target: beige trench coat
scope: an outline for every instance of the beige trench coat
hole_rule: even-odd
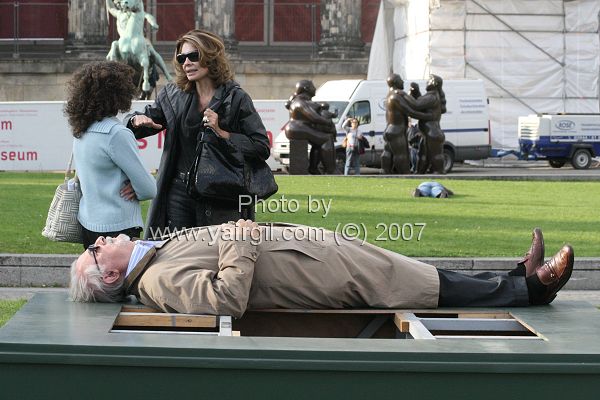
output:
[[[247,309],[285,308],[324,309],[361,308],[437,308],[439,290],[439,278],[435,267],[366,243],[344,240],[332,232],[317,228],[293,225],[281,226],[267,226],[259,243],[255,243],[251,238],[232,238],[231,225],[195,228],[158,244],[135,267],[126,279],[126,292],[136,295],[145,305],[169,312],[242,316]]]

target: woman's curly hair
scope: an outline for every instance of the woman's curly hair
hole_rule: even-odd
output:
[[[114,116],[121,112],[127,112],[131,107],[132,98],[137,94],[137,88],[133,83],[134,69],[123,63],[111,61],[101,61],[86,64],[77,70],[68,82],[67,91],[67,100],[64,111],[71,127],[74,137],[80,138],[90,125],[107,117]]]
[[[190,31],[183,35],[177,40],[175,54],[172,61],[176,77],[175,81],[178,87],[183,91],[190,92],[195,89],[195,83],[189,81],[182,66],[176,61],[176,55],[179,54],[184,43],[187,42],[194,46],[199,51],[200,57],[199,61],[201,66],[208,69],[208,76],[214,83],[217,87],[234,78],[234,76],[225,51],[225,47],[221,38],[217,35],[207,31],[196,29]]]

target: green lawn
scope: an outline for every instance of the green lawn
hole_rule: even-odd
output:
[[[281,175],[276,177],[281,190],[257,214],[258,221],[284,221],[324,227],[333,230],[352,229],[351,223],[360,228],[359,236],[367,241],[410,256],[520,256],[529,246],[531,229],[539,225],[545,233],[547,253],[553,253],[566,241],[573,245],[577,256],[600,256],[599,210],[600,182],[548,182],[439,180],[457,194],[450,199],[413,198],[410,193],[420,181],[412,179],[333,177],[302,177]],[[0,228],[0,252],[19,253],[76,253],[81,251],[81,245],[50,242],[39,234],[45,222],[47,210],[56,186],[62,179],[61,174],[23,173],[6,173],[0,173],[0,218],[3,223]],[[330,213],[325,217],[322,209],[309,212],[309,195],[315,200],[331,201]],[[293,213],[289,208],[291,199],[297,200],[299,209]]]
[[[300,201],[300,211],[293,213],[265,213],[257,215],[258,220],[296,222],[314,226],[322,226],[333,230],[348,223],[365,224],[368,241],[410,256],[513,256],[522,254],[529,246],[531,229],[539,225],[544,231],[548,252],[554,252],[565,242],[571,242],[578,256],[600,256],[600,227],[599,222],[600,182],[544,182],[439,180],[457,194],[450,199],[412,198],[411,191],[421,182],[413,179],[277,176],[281,194]],[[331,211],[325,219],[321,213],[307,213],[308,195],[318,199],[331,200]],[[410,228],[418,223],[426,224],[420,239],[405,240],[393,230],[397,226],[405,226],[404,239],[409,239]],[[386,240],[388,236],[399,237],[399,240]]]
[[[22,299],[18,300],[0,300],[0,327],[4,325],[28,300]]]

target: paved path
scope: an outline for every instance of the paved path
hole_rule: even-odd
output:
[[[555,181],[600,181],[600,162],[593,162],[592,167],[586,170],[577,170],[568,164],[559,169],[550,167],[546,161],[526,161],[504,158],[490,158],[490,159],[478,161],[469,161],[466,163],[456,163],[452,171],[446,175],[390,175],[386,177],[417,179],[480,179],[503,180],[532,180]],[[362,167],[361,174],[369,176],[383,177],[380,169]]]

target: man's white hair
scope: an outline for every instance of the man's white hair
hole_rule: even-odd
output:
[[[124,284],[125,280],[124,277],[120,277],[118,281],[112,284],[105,283],[102,279],[102,273],[97,269],[104,270],[103,266],[94,264],[86,265],[78,270],[76,261],[71,264],[71,270],[70,297],[72,301],[83,302],[119,302],[124,300],[125,296]]]

